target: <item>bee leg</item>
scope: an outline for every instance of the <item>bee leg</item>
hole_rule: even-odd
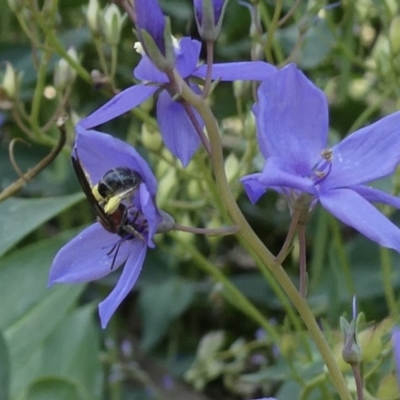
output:
[[[126,225],[122,226],[122,228],[125,232],[130,234],[138,239],[143,240],[141,241],[145,242],[145,240],[142,234],[131,225],[129,224],[130,225]]]
[[[109,198],[104,207],[104,212],[107,214],[113,214],[118,208],[120,204],[122,199],[118,196],[114,196]]]
[[[107,254],[107,256],[112,254],[114,251],[114,254],[112,262],[110,269],[113,270],[115,264],[116,258],[118,254],[120,246],[122,242],[122,239],[115,244]]]

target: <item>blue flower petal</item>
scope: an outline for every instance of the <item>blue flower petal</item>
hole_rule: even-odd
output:
[[[157,103],[157,118],[165,145],[171,152],[175,156],[181,161],[184,167],[186,167],[194,153],[196,152],[200,144],[200,138],[181,104],[172,100],[171,96],[164,90],[159,96]],[[204,124],[194,109],[193,111],[197,118],[199,125],[203,128]]]
[[[141,34],[141,30],[144,30],[148,32],[155,42],[157,46],[163,55],[165,55],[164,35],[165,25],[165,18],[163,14],[159,4],[157,0],[134,0],[134,6],[137,18],[136,19],[136,23],[138,30],[139,37]],[[143,40],[140,41],[143,43]]]
[[[153,63],[147,55],[143,55],[140,61],[133,71],[133,74],[135,78],[144,82],[149,82],[161,84],[164,84],[169,82],[167,75],[159,70]]]
[[[351,134],[333,148],[333,156],[332,169],[324,184],[325,188],[330,188],[354,185],[366,183],[393,173],[400,161],[400,111],[386,117],[371,125],[361,129]]]
[[[400,230],[372,205],[360,195],[350,189],[335,189],[321,192],[319,198],[323,207],[344,223],[352,227],[371,240],[376,242],[382,246],[390,248],[400,252]]]
[[[283,160],[302,176],[306,176],[314,165],[320,158],[320,152],[326,147],[328,130],[328,114],[327,101],[323,92],[317,88],[297,69],[295,65],[291,64],[281,70],[267,76],[258,90],[258,102],[253,108],[257,121],[258,137],[261,150],[265,158],[276,156]]]
[[[250,200],[253,204],[255,204],[261,196],[265,193],[266,189],[265,185],[260,183],[259,179],[260,179],[261,174],[259,173],[254,173],[256,174],[252,174],[242,177],[240,180],[241,182],[244,186],[246,192]]]
[[[238,62],[214,64],[213,65],[211,78],[214,80],[228,81],[241,80],[263,80],[270,74],[277,70],[275,67],[265,62],[259,61],[255,61],[251,62]],[[201,65],[191,74],[194,76],[199,77],[204,79],[206,75],[207,69],[207,65]]]
[[[361,185],[351,186],[350,189],[354,190],[368,201],[371,202],[386,204],[396,208],[400,209],[400,198],[396,196],[391,195],[380,190],[374,188]]]
[[[141,184],[139,188],[138,203],[138,207],[143,214],[148,223],[147,245],[152,248],[156,247],[155,246],[153,239],[157,229],[159,223],[161,222],[162,218],[159,214],[155,206],[155,200],[151,196],[145,184]]]
[[[117,308],[132,289],[136,282],[140,274],[147,250],[147,247],[145,243],[139,240],[133,240],[131,248],[131,253],[124,267],[121,275],[116,286],[115,287],[106,299],[99,304],[99,312],[102,326],[104,329]]]
[[[156,92],[158,88],[155,86],[150,86],[142,84],[138,84],[130,87],[115,96],[108,102],[93,113],[80,121],[78,125],[82,126],[83,128],[88,129],[98,126],[131,110],[139,105],[149,97]]]
[[[88,131],[78,125],[76,129],[78,134],[76,140],[75,148],[77,148],[79,157],[85,169],[89,174],[93,184],[96,184],[106,172],[113,168],[124,166],[128,167],[140,173],[150,193],[154,198],[157,188],[157,182],[155,177],[147,163],[137,152],[133,147],[122,141],[107,134],[92,130]]]
[[[274,189],[276,187],[284,187],[299,190],[310,194],[315,195],[314,183],[307,177],[303,177],[290,169],[291,165],[286,165],[284,160],[279,159],[275,157],[269,157],[266,162],[263,170],[258,181],[267,188]]]
[[[179,48],[176,52],[176,68],[179,73],[184,79],[190,76],[195,70],[199,59],[201,48],[201,42],[200,42],[189,37],[185,37],[179,40]]]
[[[49,275],[49,287],[55,283],[73,283],[86,282],[99,279],[112,272],[111,268],[113,259],[115,253],[108,254],[116,243],[122,239],[118,235],[109,233],[99,223],[95,223],[84,230],[59,250],[53,262]],[[118,268],[127,258],[132,249],[130,241],[123,241],[120,246],[113,269]]]

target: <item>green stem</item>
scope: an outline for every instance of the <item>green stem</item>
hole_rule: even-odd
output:
[[[205,257],[191,244],[186,241],[185,242],[180,239],[178,235],[175,235],[175,240],[180,241],[186,250],[188,250],[197,263],[207,274],[212,276],[216,281],[222,284],[224,288],[229,294],[226,298],[234,307],[242,311],[245,315],[250,317],[266,331],[270,336],[274,343],[279,345],[280,341],[280,335],[276,329],[264,316],[236,287],[226,276]]]
[[[350,264],[344,249],[344,245],[338,223],[333,217],[329,218],[330,225],[332,232],[333,237],[333,241],[337,254],[342,271],[345,282],[350,298],[355,295],[355,287],[351,273]]]
[[[274,36],[275,32],[278,27],[280,17],[283,5],[283,0],[277,0],[275,6],[274,13],[271,21],[268,25],[268,29],[265,47],[266,58],[268,62],[273,63],[274,59],[272,52],[272,48],[274,47],[277,59],[281,62],[284,58],[280,48],[279,48],[277,43],[274,40]],[[264,19],[266,14],[265,5],[261,2],[261,8]]]
[[[270,270],[294,305],[297,309],[311,336],[315,342],[328,369],[332,380],[342,400],[351,400],[351,396],[344,378],[326,341],[306,301],[300,294],[282,267],[276,263],[273,255],[264,245],[248,223],[237,204],[231,192],[226,176],[224,168],[224,161],[218,126],[215,120],[214,116],[202,97],[195,94],[187,85],[177,72],[174,70],[174,78],[181,90],[181,96],[197,110],[203,119],[209,136],[212,151],[211,158],[215,179],[225,206],[235,224],[240,228],[238,235],[247,245],[262,261]]]
[[[378,110],[381,106],[387,99],[390,95],[396,89],[396,85],[390,85],[382,94],[378,99],[377,101],[370,105],[363,111],[352,125],[350,129],[349,128],[349,132],[352,132],[360,128],[371,115]]]
[[[393,288],[393,279],[392,268],[393,264],[391,258],[389,249],[380,247],[380,254],[382,270],[382,275],[384,291],[387,303],[391,317],[395,319],[399,316],[398,308],[396,302],[395,294]]]
[[[29,120],[33,131],[36,137],[39,137],[41,134],[39,127],[39,114],[41,107],[43,96],[43,92],[45,87],[47,71],[50,59],[51,60],[52,52],[45,50],[41,57],[39,68],[37,72],[37,79],[35,88],[32,100],[32,104],[30,116]]]

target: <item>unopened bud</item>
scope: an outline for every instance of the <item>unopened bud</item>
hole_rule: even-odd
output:
[[[221,28],[224,13],[227,2],[227,0],[194,0],[195,16],[196,21],[199,33],[201,38],[206,41],[215,41],[219,35]]]
[[[238,171],[239,167],[239,162],[235,154],[231,152],[225,160],[225,169],[228,182],[232,182],[237,176]]]
[[[393,53],[396,54],[400,53],[400,15],[397,15],[397,16],[393,18],[390,24],[389,33],[389,40],[391,47]]]
[[[17,93],[19,85],[20,77],[14,69],[11,63],[10,62],[6,62],[6,67],[1,86],[4,91],[10,100],[14,99]]]
[[[362,354],[360,346],[358,340],[358,327],[360,319],[364,315],[361,313],[357,315],[356,312],[355,301],[355,297],[353,300],[353,317],[350,323],[343,317],[340,318],[340,323],[342,331],[344,338],[344,342],[343,346],[342,353],[343,360],[347,363],[351,365],[357,365],[361,362],[362,358]]]
[[[100,9],[99,5],[98,0],[90,0],[86,12],[86,17],[88,24],[93,36],[97,36],[101,34],[101,27],[100,22],[101,18],[100,13]]]
[[[24,0],[7,0],[9,6],[12,11],[16,13],[20,12],[23,9],[24,5]]]
[[[160,150],[162,146],[162,139],[160,133],[157,131],[153,131],[149,130],[147,125],[146,124],[142,124],[141,135],[141,140],[144,146],[151,151],[155,151],[156,152]]]
[[[75,69],[73,69],[65,59],[61,59],[55,66],[54,75],[54,85],[57,90],[62,91],[69,86],[73,84],[76,78],[77,74]],[[78,61],[78,56],[74,48],[72,46],[68,51],[69,56],[76,61]]]
[[[116,45],[119,43],[123,24],[127,16],[126,13],[123,17],[118,7],[114,4],[110,4],[112,5],[107,6],[104,12],[103,24],[105,37],[107,43],[111,45]]]

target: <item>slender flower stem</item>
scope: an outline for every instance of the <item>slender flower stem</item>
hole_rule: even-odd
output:
[[[351,273],[350,263],[346,254],[344,250],[344,246],[340,229],[338,223],[333,217],[329,216],[329,223],[333,236],[333,243],[335,247],[336,252],[342,271],[346,286],[347,290],[348,290],[349,296],[353,296],[355,292],[355,287]]]
[[[211,149],[210,144],[205,134],[204,134],[203,130],[198,121],[192,109],[189,104],[184,101],[182,104],[188,116],[192,123],[202,142],[208,154],[211,154]]]
[[[296,0],[296,1],[284,17],[283,17],[278,21],[278,25],[279,27],[286,23],[288,19],[292,16],[301,3],[303,1],[301,0]]]
[[[381,264],[382,272],[383,286],[387,304],[390,312],[391,317],[395,319],[399,316],[399,313],[393,286],[393,279],[392,268],[393,264],[390,255],[389,249],[380,247],[380,252]]]
[[[300,211],[295,209],[292,215],[291,222],[289,227],[288,232],[283,245],[281,249],[276,257],[276,263],[281,264],[287,256],[289,252],[289,250],[292,244],[294,236],[296,232],[300,215]]]
[[[280,336],[274,325],[271,324],[265,317],[237,288],[225,275],[221,270],[216,267],[202,254],[191,244],[187,242],[183,242],[176,234],[175,238],[177,241],[181,241],[184,248],[188,250],[191,255],[205,272],[213,277],[216,281],[221,283],[227,292],[226,298],[238,309],[255,321],[268,333],[273,341],[279,346],[280,342]]]
[[[203,93],[203,97],[207,99],[209,92],[211,83],[212,71],[214,51],[214,42],[212,41],[207,41],[206,43],[207,55],[207,69],[204,86]]]
[[[231,235],[237,233],[238,229],[236,226],[217,228],[219,229],[201,228],[184,226],[177,223],[174,223],[173,227],[172,229],[186,232],[190,233],[201,234],[210,235],[208,236],[215,235],[222,235],[220,236]]]
[[[299,290],[302,297],[306,298],[307,295],[308,285],[307,262],[306,257],[306,229],[304,224],[299,224],[298,227],[299,244],[300,252],[300,281]]]
[[[347,384],[325,339],[316,321],[312,312],[304,298],[299,293],[294,285],[281,266],[277,264],[273,255],[264,245],[252,229],[245,218],[232,195],[226,176],[224,168],[224,161],[218,127],[213,114],[202,97],[194,93],[188,86],[176,71],[174,71],[174,79],[181,89],[181,96],[199,112],[205,123],[210,140],[212,150],[211,154],[211,158],[214,174],[220,194],[229,213],[232,219],[239,228],[238,236],[244,240],[248,246],[262,261],[271,271],[295,306],[308,329],[320,352],[330,373],[331,378],[342,400],[351,400],[351,395],[348,389]]]
[[[268,61],[273,62],[272,48],[274,41],[274,35],[279,23],[279,18],[283,5],[283,0],[277,0],[275,4],[275,8],[271,23],[268,29],[268,30],[265,49],[266,56]]]
[[[354,376],[356,385],[357,395],[357,400],[364,400],[363,390],[363,386],[361,373],[359,364],[355,365],[352,365],[352,369]]]

